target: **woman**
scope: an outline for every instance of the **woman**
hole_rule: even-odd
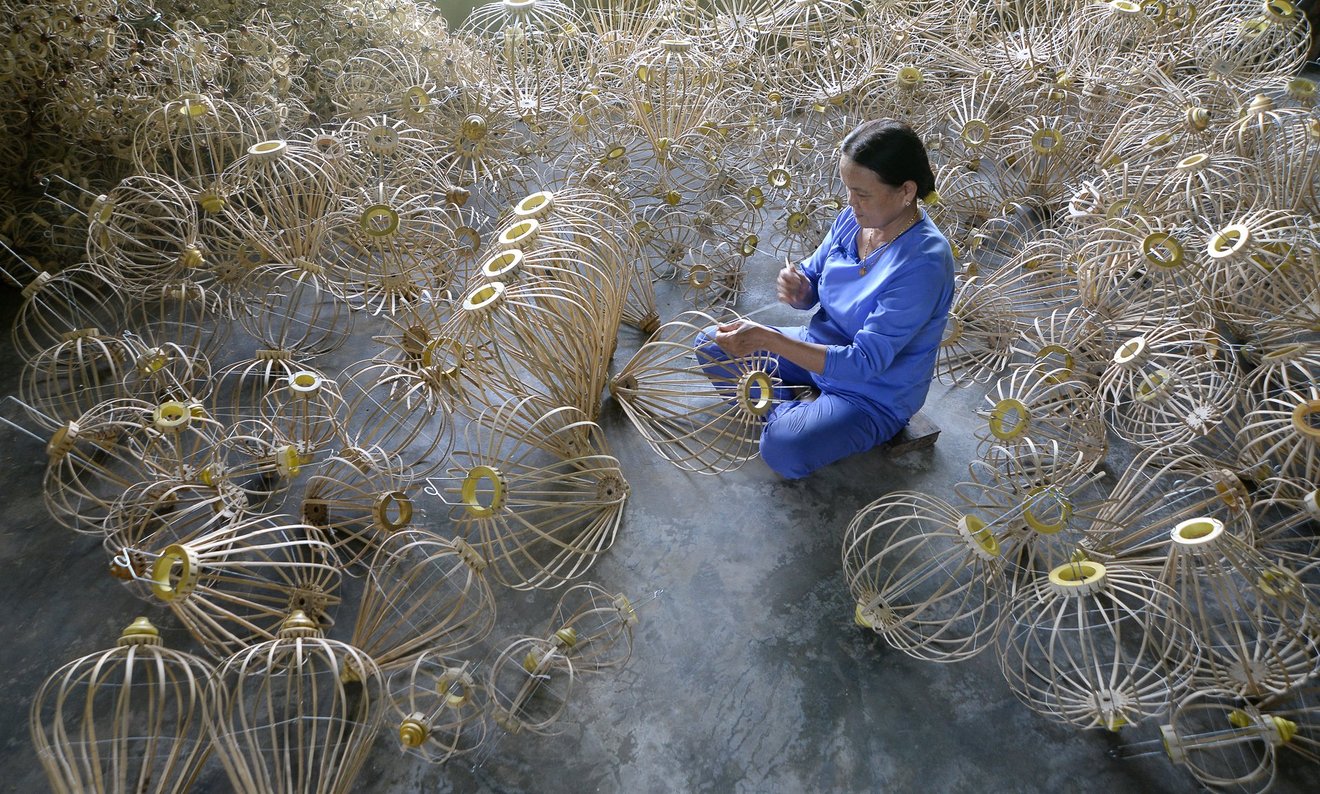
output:
[[[759,447],[766,464],[786,478],[800,478],[827,464],[882,444],[898,433],[925,402],[954,290],[954,263],[949,243],[917,204],[918,197],[934,197],[934,178],[924,146],[914,131],[902,122],[885,119],[864,122],[842,141],[839,171],[848,193],[848,206],[838,215],[816,253],[798,265],[786,265],[777,276],[778,300],[801,310],[820,304],[807,326],[784,328],[769,327],[744,319],[716,327],[713,338],[699,342],[699,358],[713,361],[764,350],[778,358],[777,376],[787,385],[814,385],[821,393],[814,401],[784,401],[768,416]]]

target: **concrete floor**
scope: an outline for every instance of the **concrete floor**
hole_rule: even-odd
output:
[[[382,732],[354,792],[580,792],[1051,791],[1090,792],[1195,790],[1195,782],[1160,753],[1134,760],[1110,761],[1105,752],[1121,741],[1144,741],[1159,735],[1153,721],[1117,736],[1063,727],[1033,713],[1014,698],[1003,681],[992,652],[952,666],[913,660],[853,623],[853,607],[841,573],[840,542],[854,512],[889,490],[912,489],[951,499],[975,454],[975,413],[985,387],[951,391],[936,383],[925,411],[944,430],[936,448],[891,458],[878,450],[829,467],[802,481],[782,481],[757,460],[721,477],[686,474],[657,458],[608,399],[600,421],[633,489],[619,540],[586,577],[641,602],[634,657],[620,675],[583,679],[555,736],[503,735],[478,760],[460,759],[438,768],[401,754],[392,728]],[[40,496],[45,457],[41,443],[0,426],[4,505],[0,536],[0,599],[7,609],[0,658],[6,685],[0,691],[0,790],[25,793],[47,789],[26,730],[31,695],[42,680],[67,660],[111,646],[123,626],[140,613],[152,617],[174,647],[192,647],[166,608],[141,602],[106,574],[106,557],[99,543],[51,525]],[[557,594],[505,594],[493,642],[542,622]],[[749,275],[744,312],[770,302],[774,263],[759,262]],[[14,394],[20,364],[7,340],[0,349],[0,394]],[[1316,791],[1315,771],[1292,764],[1276,790]],[[193,790],[206,793],[231,790],[214,758]],[[614,364],[619,367],[638,343],[636,333],[625,329]],[[5,290],[0,325],[8,329],[19,298]],[[432,505],[422,522],[445,530],[444,506]],[[795,313],[783,308],[757,317],[765,322],[791,322]],[[352,624],[348,603],[333,636],[346,635]]]

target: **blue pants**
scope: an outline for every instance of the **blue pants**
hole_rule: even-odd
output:
[[[902,429],[903,423],[875,415],[838,394],[823,392],[813,401],[792,400],[788,389],[776,390],[776,398],[783,401],[768,414],[760,441],[760,454],[771,470],[788,479],[801,478],[828,464],[872,448],[890,439]],[[716,331],[712,326],[698,335],[694,346],[698,362],[717,389],[732,392],[739,374],[723,364],[729,356],[713,342]],[[769,373],[787,386],[815,385],[810,372],[786,359],[774,355],[777,371]],[[776,330],[799,339],[800,327],[776,328]]]

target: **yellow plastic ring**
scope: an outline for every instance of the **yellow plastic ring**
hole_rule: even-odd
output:
[[[382,204],[376,204],[365,209],[362,213],[359,220],[360,227],[364,233],[372,237],[385,237],[393,234],[399,229],[399,214],[389,206]]]
[[[1158,267],[1169,269],[1180,267],[1184,261],[1184,248],[1173,235],[1163,232],[1154,232],[1144,238],[1141,245],[1142,252],[1147,262]]]
[[[974,147],[982,145],[988,141],[990,137],[990,130],[989,126],[985,121],[978,119],[972,119],[963,124],[960,136],[964,142]]]
[[[167,401],[155,407],[153,411],[153,425],[160,431],[170,431],[186,427],[192,418],[192,414],[186,405],[178,401]]]
[[[689,286],[698,289],[704,289],[710,286],[713,281],[713,276],[711,268],[705,264],[698,263],[690,266],[688,270],[687,282]]]
[[[413,516],[413,508],[411,500],[403,491],[391,490],[379,494],[375,499],[372,511],[374,520],[377,526],[388,532],[395,532],[401,530],[409,524]]]
[[[1116,350],[1113,356],[1114,363],[1121,365],[1139,364],[1144,360],[1147,343],[1145,337],[1139,336],[1127,341]]]
[[[464,299],[463,308],[467,311],[479,311],[497,303],[503,298],[506,288],[503,282],[493,281],[473,288]]]
[[[1320,441],[1320,427],[1310,422],[1310,417],[1320,414],[1320,399],[1311,399],[1300,403],[1292,410],[1291,420],[1296,430],[1303,435],[1315,441]]]
[[[1255,583],[1256,588],[1268,596],[1274,598],[1286,598],[1298,593],[1301,586],[1300,580],[1293,572],[1281,567],[1275,566],[1262,571]]]
[[[289,379],[289,391],[296,396],[306,398],[316,395],[320,390],[323,384],[321,376],[317,373],[310,371],[304,370],[293,373]]]
[[[504,477],[496,468],[480,465],[469,470],[460,487],[460,496],[468,514],[473,517],[482,518],[491,516],[503,508],[506,498]],[[477,490],[482,481],[490,482],[491,492],[489,504],[482,504]]]
[[[492,280],[505,281],[518,273],[524,260],[524,255],[521,250],[511,248],[502,251],[487,258],[480,267],[480,273],[485,277]]]
[[[286,478],[296,477],[299,473],[303,460],[296,446],[289,444],[278,447],[275,451],[274,460],[277,473]]]
[[[502,230],[498,238],[498,245],[503,248],[520,248],[530,245],[538,237],[540,229],[540,222],[532,217],[516,222]]]
[[[754,416],[761,417],[769,413],[774,405],[773,383],[770,377],[766,372],[758,370],[744,374],[740,380],[738,387],[738,402],[743,409]]]
[[[248,154],[259,159],[272,159],[281,156],[287,148],[287,142],[279,139],[265,140],[252,145],[248,149]]]
[[[167,602],[185,598],[192,593],[197,583],[200,572],[199,556],[193,550],[183,544],[174,544],[167,547],[155,561],[151,570],[152,590],[157,597]]]
[[[1176,168],[1181,171],[1196,171],[1204,168],[1211,158],[1209,153],[1205,152],[1199,152],[1187,156],[1183,158],[1177,163]]]
[[[1212,517],[1200,517],[1185,520],[1177,524],[1171,532],[1171,536],[1174,541],[1182,545],[1193,546],[1213,542],[1224,533],[1224,524],[1219,520]]]
[[[1213,234],[1208,243],[1207,250],[1208,255],[1216,260],[1234,256],[1249,244],[1252,236],[1250,228],[1243,224],[1231,224]]]
[[[1060,154],[1063,150],[1064,137],[1058,130],[1051,128],[1043,128],[1036,131],[1031,138],[1031,147],[1036,154],[1043,156],[1054,156]]]
[[[1041,347],[1035,354],[1035,358],[1038,362],[1043,361],[1054,355],[1061,356],[1063,360],[1063,365],[1055,368],[1048,376],[1051,383],[1058,383],[1071,378],[1075,368],[1075,360],[1072,353],[1065,347],[1055,344],[1050,344]]]
[[[541,219],[554,208],[554,194],[549,191],[538,191],[523,198],[514,206],[514,213],[518,218]]]
[[[1072,516],[1072,503],[1065,497],[1057,494],[1053,496],[1054,500],[1059,506],[1059,518],[1054,521],[1047,521],[1041,518],[1033,508],[1035,504],[1035,497],[1048,490],[1045,486],[1037,486],[1028,491],[1023,516],[1029,527],[1037,533],[1049,535],[1056,534],[1066,527]]]
[[[957,525],[957,531],[964,540],[968,541],[973,552],[983,559],[992,559],[1001,555],[1002,549],[996,537],[984,521],[973,515],[963,515]]]
[[[1132,394],[1136,400],[1144,404],[1148,404],[1156,402],[1169,394],[1176,380],[1172,373],[1165,369],[1160,369],[1155,372],[1143,377]]]
[[[1107,576],[1107,570],[1103,564],[1087,560],[1078,560],[1063,564],[1050,571],[1049,580],[1055,587],[1062,591],[1076,591],[1077,595],[1087,594],[1098,589]]]
[[[403,92],[404,105],[404,109],[408,112],[415,114],[425,112],[431,106],[431,98],[427,90],[421,86],[411,86]]]
[[[1026,405],[1018,399],[1012,398],[1005,398],[998,401],[992,409],[988,423],[991,433],[998,439],[1006,441],[1014,440],[1022,436],[1027,431],[1029,424],[1029,411]],[[1009,417],[1013,417],[1011,426]]]

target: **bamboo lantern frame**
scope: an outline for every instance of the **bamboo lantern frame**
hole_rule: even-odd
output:
[[[1320,289],[1320,269],[1315,263],[1320,254],[1320,243],[1305,216],[1280,210],[1263,208],[1254,210],[1205,236],[1204,252],[1206,273],[1202,289],[1212,302],[1212,310],[1243,339],[1268,338],[1275,335],[1302,335],[1320,327],[1320,312],[1314,297]]]
[[[343,295],[346,284],[344,273],[305,259],[298,259],[291,262],[273,262],[256,267],[245,277],[240,288],[245,303],[261,309],[238,316],[238,324],[265,349],[297,351],[301,356],[314,357],[338,350],[353,333],[356,317]]]
[[[501,100],[494,87],[474,83],[458,88],[455,97],[445,103],[445,107],[431,127],[436,140],[445,144],[437,156],[446,179],[459,186],[470,187],[480,186],[482,194],[489,194],[496,202],[503,202],[520,191],[530,175],[521,166],[524,129],[516,115]]]
[[[547,627],[547,639],[560,647],[565,657],[570,659],[577,674],[599,673],[620,668],[627,664],[632,654],[634,628],[638,621],[636,608],[629,598],[621,593],[612,593],[593,582],[585,582],[573,586],[564,591],[557,602]]]
[[[78,532],[99,535],[116,501],[125,490],[140,482],[163,480],[192,480],[199,474],[222,429],[198,407],[172,401],[155,405],[125,398],[101,403],[76,420],[65,423],[53,433],[47,447],[48,463],[42,487],[47,507],[56,522]]]
[[[1292,729],[1285,721],[1277,721],[1234,692],[1216,688],[1195,690],[1172,709],[1168,724],[1161,726],[1161,738],[1171,761],[1186,768],[1197,781],[1207,788],[1230,789],[1243,792],[1266,792],[1276,780],[1278,748],[1290,741]]]
[[[1019,341],[1015,343],[1014,352],[1024,359],[1025,364],[1059,371],[1061,377],[1083,381],[1093,389],[1098,385],[1099,377],[1112,354],[1106,341],[1106,335],[1100,322],[1090,310],[1081,305],[1065,310],[1057,309],[1044,316],[1036,317],[1029,326],[1022,329]]]
[[[975,460],[969,466],[970,480],[956,483],[954,488],[970,515],[991,516],[1002,551],[1003,564],[1010,595],[1025,588],[1037,577],[1070,560],[1107,502],[1097,483],[1099,474],[1081,475],[1075,456],[1063,457],[1056,443],[1038,447],[1028,443],[1016,453],[1002,451],[991,454],[994,464]]]
[[[687,263],[681,276],[686,300],[698,311],[730,311],[743,292],[746,279],[746,255],[733,243],[706,241],[700,244],[699,252],[692,255]],[[660,327],[659,318],[656,314],[651,333]]]
[[[1198,74],[1173,76],[1160,70],[1148,70],[1141,76],[1146,89],[1145,95],[1134,98],[1122,111],[1097,152],[1095,163],[1105,170],[1126,162],[1139,164],[1153,157],[1178,158],[1200,152],[1218,150],[1216,138],[1228,123],[1236,117],[1238,98],[1233,90],[1223,83]]]
[[[400,462],[374,450],[374,454],[355,454],[329,457],[307,481],[301,503],[301,516],[304,521],[319,528],[334,547],[341,566],[348,573],[373,555],[384,539],[396,532],[409,528],[417,511],[414,501],[415,481]]]
[[[240,489],[250,504],[263,510],[270,510],[277,499],[285,494],[305,470],[318,462],[316,453],[302,451],[296,440],[288,438],[280,430],[261,420],[242,420],[232,425],[211,451],[204,468],[199,472],[198,479],[205,483]]]
[[[1249,541],[1227,531],[1224,523],[1213,517],[1198,517],[1180,522],[1170,534],[1171,542],[1161,578],[1178,596],[1170,617],[1189,627],[1196,638],[1187,644],[1203,648],[1195,676],[1206,685],[1220,687],[1242,695],[1258,697],[1281,693],[1313,676],[1320,668],[1320,646],[1310,632],[1316,609],[1294,571],[1254,549]]]
[[[1308,47],[1310,27],[1303,13],[1287,0],[1229,0],[1199,15],[1188,38],[1191,60],[1208,75],[1224,82],[1241,92],[1249,90],[1263,80],[1278,76],[1290,76],[1302,72]]]
[[[702,362],[703,354],[693,354],[695,344],[705,329],[719,324],[714,318],[699,312],[687,312],[662,326],[610,380],[610,392],[651,448],[664,459],[684,470],[712,474],[733,470],[757,455],[765,417],[783,400],[775,391],[779,381],[772,371],[773,361],[767,354],[755,354],[723,361]],[[732,373],[728,386],[715,383],[705,368],[720,367],[719,380]]]
[[[107,794],[181,794],[191,788],[211,749],[206,731],[208,687],[213,667],[196,656],[162,646],[157,629],[144,617],[139,617],[124,630],[115,647],[71,661],[49,676],[38,689],[31,704],[29,723],[33,743],[52,790],[60,794],[103,792]]]
[[[432,764],[442,764],[454,758],[471,755],[482,749],[491,733],[490,709],[483,683],[476,677],[479,671],[473,663],[427,649],[418,655],[406,669],[397,670],[390,676],[389,695],[398,722],[398,734],[403,750]]]
[[[366,188],[346,201],[344,211],[332,221],[329,233],[338,242],[337,249],[347,263],[341,288],[348,305],[375,315],[404,313],[415,307],[436,300],[450,285],[454,276],[440,272],[454,241],[448,225],[451,217],[447,209],[409,185],[380,182]]]
[[[498,384],[504,394],[538,396],[550,403],[576,406],[589,416],[597,415],[613,340],[606,346],[598,333],[581,333],[581,329],[595,328],[595,310],[571,282],[533,280],[497,281],[478,276],[471,281],[449,321],[440,329],[439,336],[453,340],[462,350],[491,345],[497,356],[495,366],[480,375]]]
[[[338,115],[353,121],[377,114],[389,114],[416,127],[434,119],[444,95],[441,85],[426,65],[413,55],[401,48],[387,47],[367,49],[346,60],[336,77],[329,93]]]
[[[1195,444],[1200,448],[1222,450],[1232,438],[1231,421],[1239,401],[1240,375],[1234,360],[1224,355],[1225,342],[1216,332],[1183,324],[1170,323],[1120,343],[1100,380],[1097,392],[1107,412],[1110,426],[1119,437],[1133,444],[1154,448]]]
[[[258,348],[252,357],[234,361],[215,372],[212,388],[207,401],[209,413],[221,421],[228,423],[261,418],[261,406],[267,394],[296,373],[307,371],[320,372],[294,350]]]
[[[448,655],[460,653],[485,639],[494,627],[497,613],[493,594],[484,574],[487,567],[479,552],[461,539],[447,540],[426,530],[403,528],[380,539],[370,564],[368,580],[351,641],[371,656],[386,673],[411,667],[426,653]]]
[[[151,345],[134,334],[126,333],[125,337],[132,355],[132,367],[123,375],[123,385],[126,396],[155,403],[173,400],[188,403],[202,403],[209,395],[212,371],[208,357],[200,351],[173,342]]]
[[[916,492],[893,491],[857,512],[845,532],[842,558],[844,573],[855,604],[855,623],[878,633],[892,646],[915,658],[939,662],[954,662],[973,657],[990,645],[997,630],[1006,586],[1003,576],[1002,550],[991,528],[977,516],[963,513],[941,499]]]
[[[1107,451],[1106,429],[1094,391],[1082,381],[1068,378],[1065,370],[1050,369],[1047,364],[1014,367],[1007,378],[1001,379],[985,400],[989,407],[976,412],[986,420],[986,426],[977,430],[978,456],[994,464],[996,449],[1015,454],[1029,442],[1036,447],[1057,443],[1062,458],[1077,460],[1078,473],[1090,472],[1103,459]]]
[[[385,715],[386,701],[382,675],[371,657],[351,645],[324,637],[314,621],[296,610],[284,622],[278,637],[240,650],[217,668],[210,717],[216,750],[236,791],[246,794],[276,791],[297,791],[312,794],[344,794],[351,791]]]
[[[225,101],[215,96],[185,92],[176,99],[163,103],[144,118],[133,137],[133,162],[140,173],[169,175],[184,187],[206,213],[218,212],[222,194],[217,189],[217,180],[226,167],[241,158],[249,146],[267,138],[255,115],[241,105]]]
[[[1261,346],[1257,363],[1247,374],[1243,383],[1244,394],[1249,395],[1247,401],[1278,396],[1284,392],[1301,392],[1309,385],[1320,382],[1320,342],[1312,341],[1284,342],[1267,342]]]
[[[1162,215],[1138,214],[1107,219],[1090,230],[1080,248],[1077,278],[1083,303],[1098,320],[1110,326],[1168,322],[1182,315],[1187,295],[1195,295],[1201,280],[1199,261],[1186,227]]]
[[[764,32],[766,57],[779,63],[779,74],[773,87],[787,97],[803,104],[819,103],[826,104],[847,97],[871,75],[876,61],[867,32],[854,6],[840,0],[810,0],[806,2],[783,4],[770,9],[770,18]]]
[[[1006,367],[1012,354],[1012,345],[1018,335],[1018,316],[1010,298],[994,284],[975,276],[959,279],[958,287],[939,349],[939,358],[936,371],[941,382],[952,385],[963,385],[988,381]]]
[[[137,597],[154,602],[154,595],[146,576],[153,562],[152,556],[143,550],[164,548],[172,544],[186,542],[227,530],[252,513],[246,494],[240,489],[227,483],[212,485],[188,482],[151,480],[127,488],[112,507],[104,523],[104,547],[110,559],[109,568],[111,575],[121,580]]]
[[[299,609],[329,625],[331,611],[339,602],[338,588],[341,575],[333,550],[314,527],[289,521],[287,517],[258,515],[238,521],[220,531],[185,542],[141,550],[143,559],[152,561],[150,569],[140,573],[149,579],[153,595],[167,605],[209,655],[218,660],[266,640],[273,639],[290,610]]]
[[[1259,484],[1251,507],[1253,520],[1257,528],[1258,548],[1268,553],[1277,550],[1294,550],[1310,559],[1320,558],[1320,534],[1313,528],[1320,523],[1320,491],[1313,484],[1278,478],[1267,478]]]
[[[90,261],[115,274],[121,289],[134,296],[141,295],[152,285],[186,278],[202,282],[208,281],[206,251],[201,239],[197,205],[183,185],[163,175],[137,175],[127,177],[108,193],[97,198],[90,209],[86,254]]]
[[[1251,172],[1271,206],[1289,209],[1300,214],[1315,214],[1320,197],[1314,184],[1320,173],[1314,161],[1320,150],[1320,128],[1317,124],[1313,107],[1279,106],[1268,96],[1258,93],[1253,99],[1243,104],[1235,121],[1226,127],[1220,139],[1221,146],[1245,157],[1251,164]]]
[[[314,369],[302,369],[277,379],[262,398],[259,408],[259,416],[280,438],[287,439],[294,445],[306,464],[311,458],[332,448],[342,436],[342,431],[347,413],[347,405],[336,382]]]
[[[469,427],[443,487],[458,533],[476,547],[489,566],[488,577],[516,589],[552,589],[584,574],[614,542],[630,490],[599,426],[571,406],[552,408],[533,399],[511,400],[485,413]],[[439,495],[435,482],[430,490]]]
[[[620,92],[631,109],[633,119],[651,146],[651,158],[662,171],[670,169],[677,161],[670,148],[673,144],[696,130],[716,113],[714,103],[722,87],[723,74],[712,52],[701,47],[699,40],[672,31],[649,46],[643,46],[632,52],[623,66],[629,73],[619,86]]]
[[[227,321],[228,297],[223,289],[214,289],[190,279],[156,284],[146,290],[130,304],[127,325],[152,347],[173,343],[194,350],[212,359],[222,358],[224,349],[230,337],[230,326]]]
[[[1014,596],[1006,610],[998,640],[1001,668],[1013,693],[1030,708],[1057,721],[1080,728],[1101,728],[1114,731],[1160,714],[1187,691],[1198,655],[1187,628],[1169,619],[1174,610],[1173,593],[1151,575],[1139,569],[1115,564],[1105,565],[1082,558],[1059,566]]]
[[[252,241],[275,260],[296,265],[303,262],[323,268],[330,263],[327,230],[331,218],[343,208],[341,167],[321,150],[308,143],[275,138],[252,144],[244,156],[227,167],[221,176],[220,189],[223,195],[223,214],[235,232]]]
[[[403,189],[412,196],[420,194],[425,186],[435,185],[434,174],[440,165],[432,153],[435,137],[423,128],[388,113],[350,120],[336,131],[323,131],[310,140],[327,152],[343,153],[333,159],[339,167],[345,193],[351,196],[383,186],[393,189]]]
[[[1023,96],[1024,86],[1019,75],[999,73],[988,69],[957,83],[958,90],[949,94],[949,129],[953,141],[941,157],[941,165],[963,166],[975,170],[983,160],[988,163],[1001,161],[1005,134],[1013,122],[1012,108]]]
[[[123,381],[134,365],[133,349],[124,338],[113,336],[103,336],[98,328],[85,328],[67,332],[62,341],[39,353],[23,366],[19,388],[19,399],[33,410],[28,411],[38,423],[50,430],[65,422],[74,421],[103,402],[129,396]]]
[[[1247,413],[1238,435],[1244,459],[1254,471],[1268,473],[1301,485],[1320,483],[1320,410],[1320,386],[1313,386],[1280,392],[1275,396],[1255,400],[1247,406]]]
[[[103,329],[108,334],[120,330],[117,324],[127,313],[124,297],[120,294],[112,277],[96,266],[86,262],[61,269],[58,273],[40,272],[23,288],[21,305],[14,318],[12,336],[14,348],[24,361],[30,361],[45,350],[64,341],[65,334],[85,328]]]
[[[492,718],[496,725],[511,733],[548,734],[565,712],[572,698],[576,679],[573,664],[552,641],[529,636],[514,639],[496,655],[486,674],[486,688],[490,701]]]
[[[340,429],[342,446],[339,453],[377,449],[389,459],[396,459],[404,468],[401,472],[421,479],[446,463],[453,441],[450,412],[446,404],[425,379],[399,365],[383,361],[363,360],[346,367],[336,378],[347,405],[346,418]]]
[[[1246,485],[1235,473],[1207,457],[1185,449],[1172,456],[1159,448],[1137,453],[1119,478],[1089,529],[1083,545],[1088,556],[1103,561],[1117,560],[1138,565],[1163,565],[1167,557],[1169,535],[1180,522],[1201,516],[1212,517],[1233,528],[1249,544],[1254,542],[1254,525],[1250,522],[1252,501]]]

